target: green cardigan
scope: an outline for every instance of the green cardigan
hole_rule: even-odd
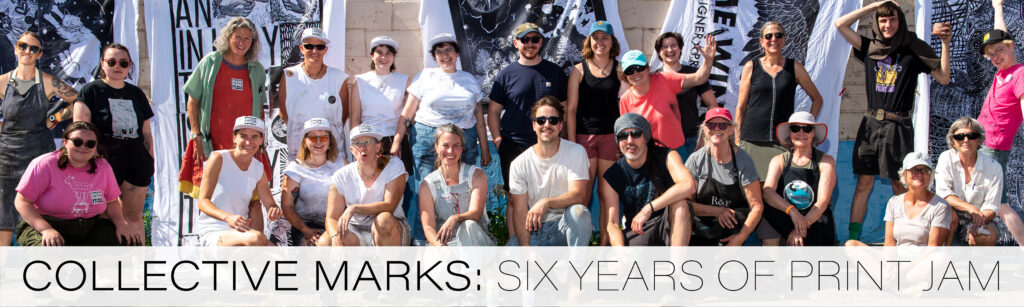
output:
[[[204,153],[208,158],[213,149],[209,136],[210,132],[211,112],[214,85],[219,68],[224,57],[220,51],[213,51],[202,58],[183,87],[184,93],[200,101],[199,120],[200,133],[204,136],[201,140]],[[252,106],[252,116],[262,118],[262,106],[266,98],[265,82],[266,72],[262,64],[257,61],[249,61],[247,68],[251,84],[253,101]]]

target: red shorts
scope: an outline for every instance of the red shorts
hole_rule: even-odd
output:
[[[588,158],[597,158],[602,160],[613,161],[618,160],[619,150],[614,134],[603,134],[597,135],[581,134],[577,134],[576,137],[577,142],[585,148]]]

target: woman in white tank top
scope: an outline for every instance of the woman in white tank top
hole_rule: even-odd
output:
[[[204,165],[204,175],[199,194],[199,208],[201,212],[195,224],[203,246],[262,246],[271,244],[263,233],[263,211],[252,199],[253,191],[257,193],[264,206],[271,221],[278,219],[282,214],[281,208],[274,202],[262,164],[254,158],[263,146],[265,126],[262,120],[251,116],[244,116],[236,119],[233,131],[233,149],[214,151]]]
[[[355,87],[351,90],[349,99],[352,110],[361,110],[360,114],[352,116],[352,128],[361,124],[366,124],[376,127],[384,136],[381,140],[382,147],[386,152],[391,148],[401,112],[406,98],[406,90],[411,80],[410,76],[396,72],[394,62],[398,46],[392,38],[385,36],[380,36],[372,39],[370,43],[370,71],[355,76]],[[400,155],[407,172],[411,171],[412,165],[410,146],[407,139],[401,144],[402,151]]]

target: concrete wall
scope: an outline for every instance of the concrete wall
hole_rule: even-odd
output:
[[[422,69],[422,57],[418,50],[421,43],[418,22],[420,1],[414,0],[349,0],[347,5],[346,62],[346,69],[349,74],[357,74],[369,70],[370,61],[367,46],[371,38],[381,35],[386,35],[395,39],[400,46],[396,62],[398,71],[411,75]],[[667,11],[670,0],[619,0],[620,16],[629,46],[634,49],[641,49],[647,54],[653,54],[653,40],[660,32],[664,17],[662,12]],[[866,109],[863,69],[863,64],[852,58],[848,63],[844,84],[846,90],[843,95],[840,122],[839,137],[843,140],[853,139],[862,114]],[[146,42],[144,38],[145,27],[142,15],[143,9],[140,5],[139,21],[140,43],[140,75],[139,86],[148,92],[150,84],[148,74],[148,56],[145,51]],[[914,26],[913,0],[898,0],[906,14],[910,29]],[[858,32],[870,33],[870,14],[859,22]],[[863,0],[866,5],[874,0]]]

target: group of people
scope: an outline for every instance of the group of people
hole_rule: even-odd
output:
[[[949,24],[936,24],[932,32],[942,41],[941,57],[907,28],[905,17],[895,1],[874,2],[835,21],[839,33],[853,45],[853,55],[865,64],[869,111],[861,121],[853,154],[854,172],[859,176],[851,210],[850,240],[837,240],[832,194],[837,178],[835,158],[817,149],[830,130],[815,119],[824,101],[801,62],[783,57],[787,32],[778,22],[766,22],[760,30],[760,54],[744,64],[735,115],[719,105],[708,82],[718,43],[711,35],[696,49],[704,59],[698,68],[681,63],[683,37],[665,32],[653,43],[663,67],[653,72],[645,55],[636,49],[621,54],[612,25],[601,20],[592,23],[581,51],[583,60],[568,73],[539,55],[546,38],[540,26],[521,23],[511,36],[518,58],[499,72],[487,98],[474,76],[457,68],[460,46],[452,34],[439,34],[428,40],[428,53],[438,65],[411,77],[394,71],[398,42],[381,35],[369,43],[370,71],[352,77],[322,62],[331,42],[320,28],[307,28],[301,34],[302,63],[284,69],[276,86],[264,89],[267,73],[256,59],[260,47],[255,25],[241,16],[230,20],[214,42],[217,50],[203,57],[184,86],[190,135],[179,175],[180,190],[198,200],[200,213],[194,226],[201,245],[270,245],[262,222],[283,217],[292,225],[289,245],[344,246],[408,246],[419,235],[432,245],[496,245],[485,206],[489,181],[480,167],[492,162],[487,129],[493,138],[509,198],[505,209],[510,245],[581,246],[591,242],[596,217],[601,245],[742,246],[753,233],[766,245],[856,245],[875,175],[892,178],[895,195],[886,205],[886,245],[955,245],[951,230],[961,229],[966,245],[994,245],[995,219],[1002,219],[1018,242],[1024,239],[1024,223],[1007,203],[1002,180],[1013,138],[1022,121],[1024,65],[1017,63],[1013,42],[1002,20],[1002,1],[994,0],[997,28],[985,35],[981,52],[999,69],[979,117],[956,120],[947,135],[948,146],[935,167],[923,153],[911,153],[913,134],[909,116],[918,73],[928,73],[943,85],[950,81]],[[141,204],[154,169],[149,119],[154,115],[140,89],[124,81],[134,67],[127,49],[114,43],[104,48],[99,79],[76,91],[34,67],[43,49],[37,34],[25,33],[16,46],[19,68],[0,77],[3,123],[0,145],[3,209],[0,219],[0,243],[17,227],[19,245],[94,245],[139,244],[142,239]],[[272,183],[265,149],[264,100],[275,100],[286,125],[289,162],[280,183]],[[61,150],[39,140],[50,124],[48,98],[54,95],[73,103],[73,124],[64,132]],[[874,11],[873,38],[857,35],[851,24]],[[793,99],[798,85],[811,99],[810,111],[796,111]],[[601,210],[595,217],[588,207],[595,188]],[[271,195],[271,184],[281,185],[280,207]],[[709,108],[701,119],[698,102]]]

